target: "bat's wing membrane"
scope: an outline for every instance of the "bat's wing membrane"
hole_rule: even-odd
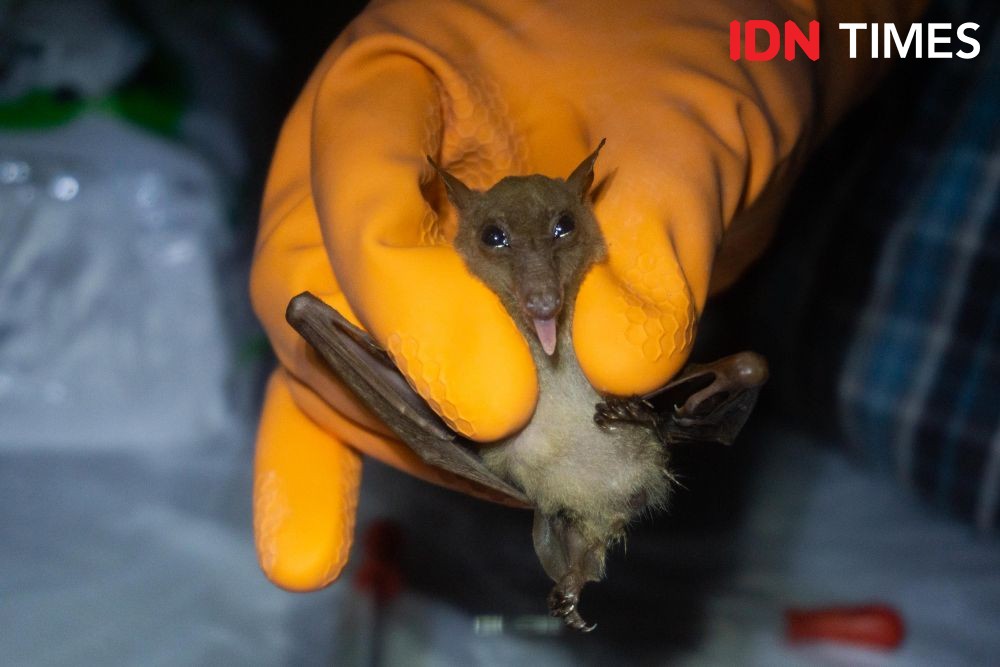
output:
[[[768,378],[768,365],[762,355],[752,352],[743,352],[706,364],[692,364],[685,368],[672,382],[644,397],[662,415],[657,424],[661,436],[666,443],[689,442],[715,442],[731,445],[745,424],[755,404],[761,387]]]
[[[335,310],[307,291],[290,300],[286,313],[286,319],[318,353],[338,378],[407,445],[426,463],[453,473],[499,492],[522,504],[531,504],[522,492],[490,471],[467,442],[451,430],[407,382],[386,353],[367,333],[354,326]]]

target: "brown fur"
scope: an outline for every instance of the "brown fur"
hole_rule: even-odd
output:
[[[484,463],[500,476],[518,485],[545,515],[563,511],[578,518],[581,530],[592,540],[608,537],[612,525],[622,526],[632,515],[630,497],[645,490],[650,499],[662,500],[665,494],[663,445],[649,429],[625,424],[609,431],[598,427],[593,420],[595,405],[604,399],[587,381],[573,353],[571,330],[574,299],[589,267],[605,258],[604,241],[585,194],[575,190],[573,182],[534,175],[504,178],[485,193],[470,193],[460,209],[455,246],[470,270],[498,295],[531,346],[539,381],[539,401],[530,424],[514,437],[483,450]],[[558,348],[551,358],[542,350],[520,295],[546,289],[558,292],[564,305],[558,316]],[[498,225],[509,235],[509,247],[496,248],[485,245],[480,238],[485,225]],[[564,238],[554,238],[551,228],[566,212],[574,218],[575,230]]]
[[[536,548],[545,568],[557,583],[567,578],[566,589],[578,593],[584,582],[602,578],[606,547],[621,535],[626,524],[645,508],[663,506],[667,495],[666,454],[662,443],[652,430],[639,424],[619,424],[607,430],[594,423],[595,406],[604,399],[587,380],[574,355],[571,331],[573,307],[580,284],[593,264],[606,258],[605,242],[589,205],[588,192],[593,176],[594,151],[566,181],[538,175],[505,178],[485,192],[472,191],[453,176],[439,169],[460,218],[454,244],[469,270],[497,294],[529,343],[538,374],[539,398],[532,419],[524,429],[512,437],[481,449],[484,462],[491,471],[522,489],[546,523],[559,526],[559,539],[540,543],[536,521]],[[554,356],[546,355],[536,335],[528,297],[533,294],[557,295],[560,306],[557,315],[558,344]],[[485,228],[496,226],[506,234],[508,245],[493,248],[482,240]],[[552,228],[567,215],[576,223],[573,232],[556,238]]]

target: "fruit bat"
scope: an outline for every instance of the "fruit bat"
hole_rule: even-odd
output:
[[[494,443],[474,444],[450,429],[407,382],[383,349],[371,337],[307,291],[290,300],[286,315],[288,322],[306,339],[343,383],[405,443],[426,462],[508,496],[511,502],[534,508],[533,545],[545,571],[555,583],[548,599],[549,612],[577,630],[592,631],[577,609],[583,585],[603,579],[606,554],[634,517],[665,507],[673,479],[668,467],[669,447],[680,442],[709,441],[731,444],[746,420],[767,377],[767,363],[756,353],[744,352],[704,365],[689,365],[664,387],[646,396],[603,396],[588,382],[575,357],[570,328],[577,291],[590,266],[606,258],[605,242],[589,204],[594,164],[603,143],[564,180],[537,175],[506,177],[484,192],[471,189],[428,157],[459,216],[454,245],[470,272],[496,293],[529,345],[538,374],[539,398],[530,422],[517,433]]]

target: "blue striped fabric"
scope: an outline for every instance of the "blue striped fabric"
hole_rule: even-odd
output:
[[[867,459],[889,468],[935,503],[969,516],[981,529],[995,528],[1000,520],[1000,27],[995,20],[981,26],[977,34],[983,49],[978,59],[928,67],[926,105],[920,108],[907,164],[899,167],[909,175],[877,261],[873,286],[865,303],[839,379],[838,394],[841,424],[849,440]]]

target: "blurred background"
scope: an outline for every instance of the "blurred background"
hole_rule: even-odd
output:
[[[264,379],[275,362],[249,307],[246,285],[264,175],[283,115],[323,51],[363,5],[269,1],[0,0],[0,663],[23,665],[212,665],[690,664],[995,664],[1000,658],[1000,337],[1000,32],[995,2],[938,2],[926,20],[978,23],[983,52],[976,60],[905,60],[871,97],[819,149],[789,204],[777,243],[739,286],[709,306],[694,357],[703,360],[751,347],[768,355],[774,375],[736,448],[684,448],[675,454],[683,485],[668,515],[638,527],[610,562],[607,582],[587,588],[583,614],[600,626],[591,636],[570,635],[544,614],[548,582],[532,552],[528,514],[492,506],[424,484],[367,460],[352,563],[339,582],[319,593],[291,595],[270,585],[256,567],[250,513],[254,432]],[[847,644],[790,645],[783,635],[786,609],[874,603],[890,604],[906,621],[906,639],[895,651],[875,651]],[[387,563],[398,590],[373,577],[372,560]]]

